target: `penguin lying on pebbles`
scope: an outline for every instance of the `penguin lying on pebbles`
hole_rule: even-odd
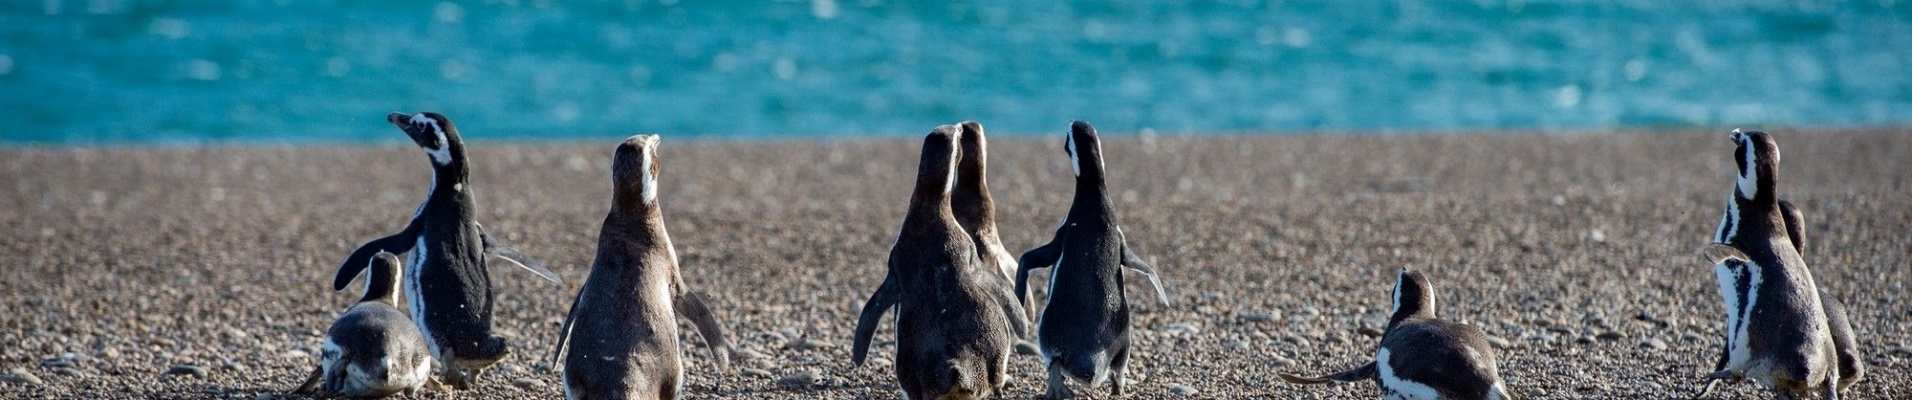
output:
[[[1048,301],[1037,322],[1038,347],[1048,372],[1047,398],[1073,398],[1067,381],[1085,382],[1092,386],[1111,384],[1113,395],[1122,396],[1130,346],[1130,310],[1124,287],[1124,267],[1142,274],[1152,285],[1161,305],[1169,304],[1166,292],[1154,269],[1127,246],[1108,195],[1099,140],[1093,127],[1083,121],[1074,121],[1065,140],[1065,150],[1070,160],[1075,179],[1073,202],[1051,242],[1026,252],[1020,257],[1015,292],[1021,298],[1027,299],[1029,270],[1054,267],[1049,276]]]
[[[1352,369],[1320,377],[1303,377],[1282,373],[1278,375],[1285,381],[1297,384],[1315,384],[1331,382],[1350,382],[1372,379],[1378,383],[1384,398],[1425,400],[1446,399],[1513,399],[1497,372],[1497,353],[1480,330],[1471,326],[1437,318],[1435,295],[1431,284],[1421,273],[1404,268],[1399,275],[1393,294],[1392,313],[1374,360]]]
[[[504,259],[554,282],[560,281],[555,273],[494,237],[488,236],[474,218],[475,206],[469,190],[469,167],[461,138],[450,120],[436,113],[424,112],[416,114],[391,113],[387,118],[427,154],[433,166],[433,180],[426,199],[419,205],[412,220],[398,233],[367,242],[351,253],[338,269],[333,287],[342,291],[366,266],[368,261],[376,252],[410,253],[403,281],[412,320],[424,334],[428,348],[444,369],[440,379],[458,389],[468,388],[484,370],[510,353],[504,338],[492,334],[493,292],[487,269],[488,256]]]
[[[895,375],[906,399],[973,399],[990,397],[1006,383],[1009,356],[1013,346],[1011,317],[1006,315],[992,280],[996,273],[977,257],[977,247],[954,217],[951,208],[951,192],[956,184],[961,128],[947,125],[936,128],[925,138],[918,174],[906,216],[888,257],[886,278],[864,306],[856,326],[852,352],[854,365],[862,365],[879,319],[893,305],[897,310],[894,322],[896,333]]]
[[[995,205],[987,185],[986,174],[986,139],[982,125],[974,121],[966,121],[959,124],[962,129],[960,155],[956,183],[951,196],[951,207],[954,216],[975,245],[979,260],[994,277],[984,279],[991,282],[1004,312],[1011,320],[1019,353],[1031,355],[1038,354],[1034,345],[1029,343],[1028,314],[1022,296],[1014,294],[1014,275],[1018,267],[1016,260],[1001,243],[995,222]]]
[[[1843,306],[1817,286],[1801,252],[1804,243],[1802,219],[1790,204],[1779,200],[1776,183],[1780,154],[1775,141],[1767,133],[1733,131],[1730,138],[1736,147],[1732,155],[1736,167],[1735,184],[1709,248],[1708,261],[1715,264],[1715,274],[1726,313],[1725,340],[1714,371],[1697,397],[1705,396],[1719,380],[1751,379],[1774,391],[1779,398],[1811,397],[1815,391],[1828,399],[1836,399],[1840,389],[1851,386],[1863,372]]]
[[[352,397],[381,397],[401,392],[413,393],[430,379],[431,361],[420,332],[405,315],[396,308],[395,297],[400,266],[397,257],[387,252],[378,252],[370,261],[370,271],[361,300],[344,313],[329,329],[320,364],[294,393],[308,393],[321,388],[328,394]]]
[[[598,252],[590,274],[577,295],[560,330],[557,355],[563,359],[563,388],[568,399],[679,398],[684,380],[676,315],[682,315],[693,323],[710,348],[720,369],[727,368],[730,346],[712,310],[703,302],[702,296],[685,286],[657,197],[661,160],[657,157],[658,136],[638,135],[625,140],[614,152],[612,205],[600,231]]]

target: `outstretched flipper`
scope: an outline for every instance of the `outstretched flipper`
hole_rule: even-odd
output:
[[[1015,289],[1018,300],[1025,308],[1029,307],[1027,278],[1030,270],[1051,267],[1057,262],[1060,256],[1060,246],[1053,240],[1052,242],[1025,252],[1018,260],[1019,266],[1016,276]]]
[[[320,383],[323,370],[323,365],[316,365],[302,385],[290,392],[297,394],[310,393],[316,390]]]
[[[674,301],[677,312],[695,325],[699,333],[711,350],[719,368],[728,370],[729,362],[729,354],[731,349],[721,325],[717,321],[714,313],[705,303],[701,294],[697,292],[684,290],[677,290],[678,295]]]
[[[548,269],[542,264],[505,243],[486,234],[482,226],[476,223],[484,248],[484,252],[488,256],[502,259],[554,283],[562,283],[561,278],[554,272]]]
[[[1163,306],[1169,306],[1169,299],[1163,284],[1153,267],[1145,262],[1128,247],[1123,244],[1122,251],[1122,265],[1130,269],[1144,274],[1152,285],[1155,291],[1158,295],[1158,301]]]
[[[577,311],[583,298],[583,289],[576,295],[564,321],[561,325],[556,347],[553,352],[552,361],[553,369],[560,368],[563,364],[562,356],[566,349],[565,345],[572,331],[573,324],[577,317]]]
[[[893,276],[886,276],[885,280],[867,301],[862,310],[854,332],[852,355],[853,366],[861,366],[866,358],[869,345],[879,324],[881,316],[897,303],[897,284]]]
[[[1373,379],[1376,374],[1377,368],[1376,363],[1371,361],[1355,368],[1319,377],[1304,377],[1283,373],[1278,373],[1279,377],[1285,381],[1294,384],[1317,384],[1335,382],[1352,382]]]
[[[335,291],[343,290],[370,265],[370,260],[378,253],[382,251],[394,254],[401,254],[411,251],[416,242],[418,234],[415,226],[408,226],[400,232],[364,243],[352,252],[338,268],[333,285]]]

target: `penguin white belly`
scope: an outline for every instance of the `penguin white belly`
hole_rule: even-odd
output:
[[[1439,393],[1432,387],[1422,383],[1401,378],[1394,373],[1390,361],[1390,351],[1383,347],[1378,353],[1375,361],[1381,388],[1385,399],[1394,400],[1438,400],[1442,399]]]
[[[1759,289],[1763,282],[1762,268],[1758,264],[1745,260],[1743,273],[1749,275],[1748,282],[1742,296],[1738,315],[1730,319],[1732,323],[1728,351],[1728,368],[1743,371],[1751,359],[1751,351],[1748,339],[1752,315],[1758,307],[1758,297]]]
[[[444,361],[442,350],[425,319],[425,302],[423,298],[421,284],[421,275],[422,266],[427,258],[427,245],[425,235],[421,233],[417,238],[406,263],[404,276],[405,294],[407,301],[406,305],[414,324],[418,327],[432,358]]]

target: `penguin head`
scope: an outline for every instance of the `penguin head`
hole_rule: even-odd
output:
[[[1740,199],[1768,204],[1773,203],[1776,195],[1774,191],[1777,168],[1780,161],[1780,153],[1776,143],[1768,133],[1756,131],[1746,132],[1736,129],[1731,134],[1731,140],[1735,143],[1734,159],[1736,171],[1735,193]]]
[[[958,163],[961,153],[958,143],[962,136],[962,128],[955,125],[943,125],[932,130],[925,138],[919,166],[919,172],[915,189],[916,195],[924,199],[947,197],[953,189],[957,177]]]
[[[1403,268],[1399,275],[1393,292],[1392,305],[1392,314],[1390,320],[1390,327],[1400,321],[1410,318],[1436,318],[1436,302],[1431,284],[1420,272]]]
[[[1065,141],[1064,150],[1070,158],[1072,170],[1075,177],[1098,177],[1102,174],[1103,166],[1098,137],[1094,129],[1089,123],[1077,120],[1072,122],[1070,132]]]
[[[359,302],[376,301],[396,305],[394,298],[398,288],[399,274],[401,267],[401,262],[394,254],[381,250],[371,259],[365,289]]]
[[[634,135],[623,141],[614,152],[613,167],[614,198],[621,203],[629,201],[648,206],[656,204],[658,185],[657,178],[661,171],[661,161],[656,153],[661,141],[660,135]]]
[[[961,144],[960,153],[961,162],[959,166],[961,171],[970,172],[981,171],[986,165],[986,144],[983,127],[980,123],[973,121],[965,121],[959,124],[961,128],[960,139]]]
[[[462,153],[462,145],[458,133],[450,120],[440,114],[432,112],[422,112],[415,114],[393,113],[388,114],[387,120],[405,132],[431,159],[435,165],[449,165],[455,161],[455,155]]]

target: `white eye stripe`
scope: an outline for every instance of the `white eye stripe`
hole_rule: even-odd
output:
[[[1760,179],[1756,162],[1757,158],[1757,146],[1752,142],[1742,135],[1741,147],[1745,149],[1743,153],[1744,170],[1742,170],[1736,180],[1736,184],[1741,196],[1747,199],[1754,199],[1758,194],[1758,184]]]
[[[1080,176],[1081,170],[1079,152],[1077,148],[1073,133],[1070,133],[1067,138],[1066,141],[1067,152],[1069,156],[1072,169],[1074,176]]]
[[[641,152],[639,159],[643,183],[642,196],[645,203],[655,203],[657,194],[657,180],[652,167],[652,159],[655,148],[655,141],[651,145],[645,146]]]

